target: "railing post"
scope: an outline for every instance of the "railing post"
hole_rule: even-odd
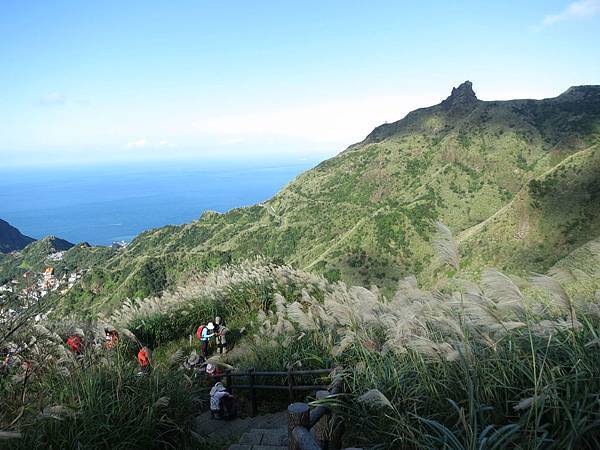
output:
[[[288,373],[287,378],[288,376],[288,381],[289,403],[293,403],[294,399],[293,388],[294,383],[293,372],[293,366],[289,366],[287,371]]]
[[[310,410],[308,405],[304,403],[293,403],[288,406],[288,432],[289,450],[300,450],[299,443],[295,439],[293,432],[294,428],[298,426],[308,429],[310,420],[309,414]]]
[[[251,368],[249,371],[249,383],[251,402],[251,417],[255,417],[257,413],[257,402],[255,384],[255,368]]]
[[[331,435],[330,424],[330,414],[331,413],[327,412],[319,419],[313,427],[316,439],[323,450],[329,450],[329,446]],[[316,399],[321,400],[329,396],[330,392],[327,390],[319,390],[316,394]]]
[[[345,431],[345,426],[344,419],[334,412],[329,419],[330,435],[329,450],[340,450],[342,447],[343,436]],[[343,393],[344,389],[344,382],[341,376],[343,372],[343,368],[338,366],[334,370],[333,376],[334,376],[330,389],[333,387],[339,393]]]

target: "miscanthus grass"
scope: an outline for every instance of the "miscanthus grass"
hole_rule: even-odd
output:
[[[600,293],[596,292],[600,275],[600,245],[585,247],[587,267],[558,266],[545,274],[534,274],[527,280],[490,268],[483,271],[479,280],[463,279],[458,246],[449,229],[440,224],[434,243],[438,262],[451,267],[452,278],[441,279],[436,290],[423,289],[413,275],[400,281],[394,294],[386,297],[375,287],[368,288],[327,282],[325,278],[258,259],[197,276],[178,289],[161,297],[127,302],[104,322],[113,324],[137,345],[151,345],[164,363],[149,378],[135,379],[131,354],[101,355],[94,361],[77,361],[63,348],[59,335],[80,325],[87,336],[94,336],[93,324],[49,323],[28,329],[35,339],[22,339],[29,356],[39,362],[39,370],[29,374],[18,369],[1,385],[11,402],[0,413],[0,442],[17,442],[20,446],[50,444],[56,449],[91,442],[118,448],[145,446],[185,448],[193,444],[194,436],[188,425],[195,411],[193,384],[178,367],[190,350],[187,339],[197,326],[220,314],[228,325],[232,350],[217,362],[235,367],[281,370],[287,367],[342,367],[346,393],[327,401],[347,422],[347,443],[363,447],[474,449],[515,448],[600,448]],[[29,386],[22,402],[20,396],[25,377]],[[106,436],[106,420],[116,432]]]

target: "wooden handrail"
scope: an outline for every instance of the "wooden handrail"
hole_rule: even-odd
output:
[[[331,374],[333,369],[313,369],[295,370],[292,366],[286,371],[257,371],[253,369],[238,372],[228,371],[223,374],[217,375],[215,374],[207,376],[214,379],[226,379],[227,390],[231,393],[236,389],[250,390],[251,412],[253,418],[257,413],[257,405],[256,390],[288,390],[290,402],[293,402],[294,392],[299,391],[316,391],[328,388],[322,384],[314,385],[299,385],[295,384],[296,377],[310,375],[320,375]],[[256,377],[285,377],[288,382],[284,385],[276,385],[260,384],[256,383]],[[248,377],[248,384],[233,384],[233,377]]]
[[[304,370],[292,370],[294,376],[323,374],[323,375],[331,373],[333,369],[308,369]],[[256,371],[252,373],[256,376],[287,376],[289,372],[287,371]],[[226,372],[224,375],[234,377],[245,377],[250,376],[251,372],[249,371],[245,371],[241,372]],[[211,375],[211,377],[216,378],[224,377],[222,375]]]
[[[253,388],[259,390],[283,390],[288,391],[290,387],[286,385],[256,385],[245,384],[241,385],[235,384],[230,387],[237,389],[241,389],[245,390]],[[307,391],[316,390],[327,389],[328,385],[293,385],[291,388],[293,391]]]

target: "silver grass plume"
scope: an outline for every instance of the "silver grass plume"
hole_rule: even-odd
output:
[[[0,440],[18,439],[22,437],[22,435],[20,432],[4,431],[0,430]]]
[[[186,360],[187,356],[185,353],[183,348],[180,348],[174,352],[171,356],[169,360],[169,363],[171,367],[177,367],[182,365],[185,360]]]
[[[153,407],[155,409],[163,408],[167,407],[170,401],[170,398],[166,396],[164,396],[159,398],[154,402]]]
[[[372,407],[386,407],[393,408],[391,403],[383,393],[377,389],[372,389],[359,396],[357,399],[358,402]]]
[[[437,222],[435,225],[438,231],[433,241],[433,246],[438,259],[441,263],[450,265],[458,271],[459,269],[460,258],[457,244],[450,229],[440,222]]]
[[[523,296],[520,290],[509,277],[494,268],[489,268],[484,270],[482,277],[482,284],[485,295],[493,300],[497,303],[505,304],[519,304],[522,302]]]
[[[571,299],[560,283],[551,277],[539,274],[535,274],[531,279],[532,284],[542,289],[548,293],[553,301],[562,307],[566,309],[569,313],[572,324],[574,325],[577,319],[576,318],[575,308]]]

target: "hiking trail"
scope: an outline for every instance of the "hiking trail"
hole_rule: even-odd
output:
[[[257,417],[238,418],[229,421],[212,419],[210,412],[205,412],[194,419],[193,431],[203,437],[209,442],[215,443],[214,447],[218,448],[218,443],[228,444],[228,450],[288,450],[287,411],[256,416]]]

